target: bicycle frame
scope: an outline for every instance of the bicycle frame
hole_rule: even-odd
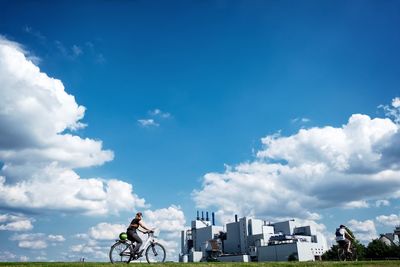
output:
[[[349,261],[357,260],[357,251],[352,242],[350,249],[352,252],[353,253],[349,253],[347,250],[347,246],[342,244],[339,244],[338,242],[338,256],[339,260],[344,261],[351,260]]]
[[[156,242],[156,236],[154,236],[154,233],[150,232],[149,232],[145,234],[149,235],[148,236],[146,240],[142,245],[140,249],[140,251],[138,251],[139,255],[142,256],[142,252],[146,250],[148,246]],[[121,255],[126,256],[131,256],[130,251],[128,246],[125,250],[120,253]],[[124,241],[126,242],[130,245],[131,245],[135,242],[133,242],[129,240]],[[119,241],[121,240],[117,240],[115,241]]]

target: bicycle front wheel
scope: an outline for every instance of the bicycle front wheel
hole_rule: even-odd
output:
[[[149,246],[148,246],[145,253],[147,262],[150,263],[160,263],[165,261],[166,255],[165,249],[161,244],[157,243],[153,243]]]
[[[129,263],[130,261],[132,252],[131,251],[132,249],[130,245],[126,242],[121,242],[117,241],[111,248],[109,254],[110,259],[111,263]]]

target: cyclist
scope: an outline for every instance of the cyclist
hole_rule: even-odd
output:
[[[143,242],[139,235],[138,236],[137,230],[144,232],[137,228],[139,228],[140,227],[147,231],[151,231],[151,229],[150,229],[144,225],[142,221],[142,217],[143,217],[141,212],[137,212],[135,217],[131,222],[128,228],[127,229],[127,235],[129,240],[133,242],[136,242],[136,246],[134,248],[132,252],[135,260],[137,257],[138,252]]]
[[[336,229],[336,233],[335,234],[337,243],[344,248],[347,249],[347,253],[352,253],[351,249],[351,241],[355,240],[354,239],[348,232],[346,229],[347,228],[343,225],[340,225],[339,228]]]

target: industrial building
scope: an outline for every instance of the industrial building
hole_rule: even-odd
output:
[[[326,239],[311,225],[298,226],[295,220],[286,221],[273,223],[258,219],[246,217],[238,219],[236,214],[234,222],[229,223],[224,227],[215,225],[214,212],[210,221],[207,211],[205,219],[203,211],[200,219],[198,211],[196,220],[191,221],[191,228],[181,231],[181,251],[179,257],[180,262],[219,261],[238,261],[242,262],[281,261],[295,260],[302,261],[314,261],[320,259],[322,255],[327,249]]]
[[[399,245],[400,243],[400,226],[396,226],[393,232],[391,233],[381,234],[379,238],[379,240],[389,246],[395,245]]]

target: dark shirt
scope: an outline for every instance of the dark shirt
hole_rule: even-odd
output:
[[[135,230],[139,227],[139,223],[140,219],[134,218],[131,222],[130,227],[129,225],[128,230]]]

